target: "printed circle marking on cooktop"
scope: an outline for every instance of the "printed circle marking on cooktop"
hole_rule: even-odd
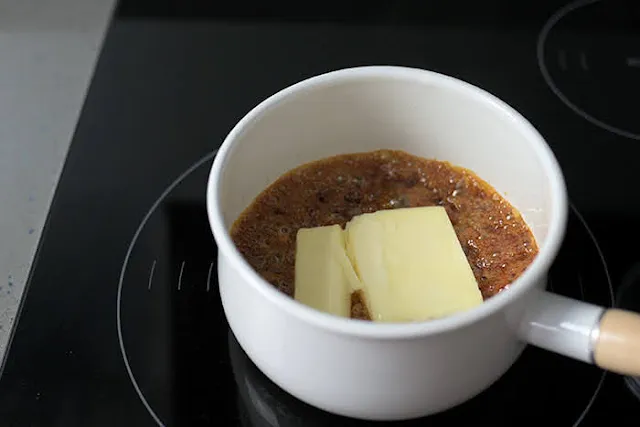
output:
[[[627,24],[626,19],[632,19],[632,14],[624,10],[631,2],[591,0],[579,0],[570,3],[555,13],[544,25],[538,37],[537,46],[537,59],[542,76],[555,95],[568,107],[584,119],[601,128],[628,138],[640,140],[640,123],[637,119],[637,112],[640,108],[640,31],[635,30],[631,21]],[[619,23],[614,30],[600,31],[592,26],[612,22]],[[590,26],[589,32],[579,30],[585,24]],[[629,34],[621,34],[626,29],[625,25],[629,25]]]
[[[190,369],[189,381],[202,376],[202,383],[215,393],[233,386],[232,369],[225,367],[207,370],[209,366],[229,363],[220,359],[220,352],[227,353],[228,327],[220,308],[219,293],[211,291],[215,281],[215,260],[210,259],[212,254],[203,254],[198,239],[212,240],[205,217],[190,226],[183,212],[172,222],[164,213],[179,201],[188,183],[206,186],[206,167],[214,156],[212,152],[195,163],[175,180],[153,204],[138,226],[127,251],[121,271],[117,295],[117,326],[120,349],[128,375],[139,398],[155,423],[160,426],[185,424],[185,420],[217,420],[219,411],[237,411],[228,407],[222,408],[213,400],[192,402],[202,390],[180,382],[179,375],[167,378],[163,377],[177,369]],[[466,414],[475,413],[491,399],[507,399],[511,396],[522,396],[523,402],[536,399],[550,407],[554,405],[553,390],[567,390],[561,408],[554,408],[562,425],[578,425],[586,415],[601,387],[606,374],[597,368],[529,347],[511,370],[491,388],[469,402],[444,413],[430,417],[430,423],[457,421]],[[605,261],[589,227],[572,205],[566,240],[550,273],[549,288],[560,294],[602,305],[612,305],[613,293]],[[250,362],[242,363],[254,371],[250,378],[238,382],[237,353],[231,352],[231,360],[235,381],[245,406],[259,407],[260,417],[295,417],[297,424],[308,417],[312,425],[319,425],[312,419],[344,420],[311,407],[290,396],[271,383]],[[173,234],[188,234],[182,243],[182,252],[170,257],[157,251],[167,224],[174,222],[178,228]],[[198,317],[198,312],[215,311],[217,317],[201,322],[184,322],[175,309],[164,312],[166,306],[174,304],[190,292],[196,300],[191,300],[181,308]],[[185,348],[194,345],[194,340],[180,340],[181,328],[193,328],[201,325],[202,329],[196,343],[210,338],[215,351],[201,351],[201,357],[190,358],[196,353]],[[261,397],[259,390],[268,390],[269,401],[277,403],[277,410],[272,413],[268,402],[254,402]],[[251,393],[242,392],[252,380],[260,382]],[[176,412],[170,407],[182,399],[182,407]],[[155,319],[148,314],[155,310],[163,313]],[[180,227],[193,227],[190,234]],[[185,416],[184,411],[194,411],[193,416]],[[514,410],[522,411],[526,408],[515,405]],[[211,302],[207,305],[199,302],[207,299]],[[172,241],[171,248],[181,245]],[[498,419],[493,425],[502,425]]]
[[[135,352],[128,351],[128,345],[148,336],[147,332],[154,329],[160,329],[160,336],[167,332],[156,323],[146,331],[140,331],[140,324],[144,324],[145,313],[135,313],[136,307],[135,301],[140,301],[139,296],[144,292],[150,295],[160,286],[170,286],[174,292],[186,294],[186,284],[184,280],[190,266],[184,259],[176,265],[168,267],[157,259],[153,259],[147,264],[130,262],[136,245],[140,245],[140,238],[153,215],[159,211],[159,207],[165,204],[171,193],[189,176],[212,160],[218,150],[215,150],[197,161],[178,177],[157,199],[143,218],[134,235],[128,249],[122,266],[117,293],[117,326],[120,349],[128,375],[139,398],[155,422],[162,427],[171,423],[167,407],[174,400],[172,396],[175,378],[168,378],[158,384],[157,376],[171,371],[172,360],[157,363],[157,360],[171,359],[172,355],[167,356],[162,354],[151,355],[146,362],[160,366],[155,373],[140,375],[144,368],[140,363],[135,372],[132,363],[132,356],[143,351],[136,347]],[[198,267],[202,272],[199,299],[203,294],[218,299],[217,292],[211,292],[211,282],[214,271],[214,262],[206,262],[205,266],[201,260]],[[172,267],[178,270],[176,282],[162,283],[158,279],[158,270]],[[139,293],[131,305],[132,309],[125,312],[122,307],[129,301],[123,296],[127,291]],[[171,304],[171,296],[162,300],[158,299],[152,304],[164,307]],[[132,332],[135,340],[126,340],[125,323]],[[140,278],[129,285],[124,287],[127,275]],[[150,346],[170,351],[172,343]],[[198,230],[212,240],[209,228]],[[162,312],[162,320],[175,323],[175,319],[166,319],[166,313]],[[155,397],[160,396],[164,399],[156,398],[154,404],[149,396],[153,392]],[[132,321],[127,323],[122,319],[128,314]],[[158,339],[163,340],[171,339],[165,336]],[[169,330],[175,325],[168,325]]]

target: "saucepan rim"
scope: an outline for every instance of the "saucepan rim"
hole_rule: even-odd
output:
[[[266,304],[272,304],[292,317],[317,327],[340,334],[373,339],[392,339],[411,338],[438,334],[465,327],[503,309],[529,291],[545,276],[557,254],[564,237],[567,219],[568,204],[564,179],[561,169],[549,146],[535,128],[520,114],[504,102],[484,90],[458,79],[431,71],[397,66],[364,66],[344,69],[330,72],[307,79],[281,90],[263,101],[246,114],[233,128],[223,142],[212,165],[207,187],[207,209],[210,225],[219,251],[230,265],[251,288],[262,296]],[[235,143],[257,119],[294,94],[324,86],[352,80],[368,79],[372,77],[434,83],[485,103],[487,107],[497,110],[505,121],[510,121],[531,142],[533,151],[544,168],[550,183],[553,209],[546,239],[534,261],[507,291],[499,293],[473,309],[444,318],[420,322],[404,323],[377,323],[339,317],[324,313],[301,304],[278,290],[259,276],[243,257],[234,244],[226,227],[221,206],[221,179],[229,157],[235,148]]]

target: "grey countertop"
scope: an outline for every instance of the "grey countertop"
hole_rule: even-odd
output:
[[[10,334],[54,192],[84,99],[115,2],[114,0],[0,0],[0,360],[4,355]]]

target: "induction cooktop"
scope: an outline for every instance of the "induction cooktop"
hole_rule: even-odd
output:
[[[331,415],[302,403],[273,384],[249,360],[230,331],[221,308],[216,279],[216,250],[205,212],[205,182],[218,146],[236,121],[261,100],[288,85],[321,72],[359,65],[402,65],[439,71],[478,85],[506,101],[527,117],[549,142],[564,171],[572,203],[566,239],[551,271],[548,287],[558,293],[594,303],[640,311],[639,198],[635,196],[640,147],[640,5],[632,1],[521,2],[526,13],[503,1],[440,3],[415,9],[372,3],[369,9],[308,14],[277,8],[265,19],[234,9],[223,13],[214,8],[178,7],[171,11],[158,6],[145,15],[131,2],[123,2],[109,30],[53,202],[0,378],[0,426],[353,426],[367,423]],[[523,420],[557,426],[637,426],[640,422],[640,381],[604,372],[598,368],[529,347],[508,373],[480,396],[444,413],[395,425],[512,425]]]

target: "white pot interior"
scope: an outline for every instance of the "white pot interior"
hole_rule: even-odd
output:
[[[540,246],[544,246],[548,225],[554,216],[553,193],[553,160],[536,131],[515,112],[485,92],[451,78],[424,71],[380,68],[378,73],[363,69],[334,73],[334,79],[325,76],[276,95],[256,109],[252,120],[244,123],[227,154],[220,182],[220,202],[226,227],[230,227],[234,220],[262,190],[284,173],[301,164],[332,155],[387,148],[404,150],[415,155],[447,161],[471,169],[505,196],[522,214],[532,229]]]

